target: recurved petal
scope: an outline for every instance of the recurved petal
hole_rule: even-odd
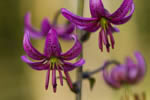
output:
[[[26,30],[25,34],[24,32],[23,46],[25,51],[27,55],[33,59],[38,60],[43,60],[41,59],[45,58],[45,56],[39,52],[34,48],[30,42],[29,31]]]
[[[58,35],[61,34],[63,34],[68,33],[68,34],[73,32],[75,28],[75,25],[71,23],[67,24],[69,25],[61,25],[57,26],[59,25],[55,26],[56,32],[57,30]]]
[[[71,23],[68,24],[70,25],[67,25],[55,26],[55,28],[57,32],[59,37],[63,39],[70,40],[71,40],[71,39],[70,35],[73,34],[74,28],[75,30],[75,25]]]
[[[132,65],[134,66],[129,68],[131,69],[128,69],[128,76],[129,82],[134,83],[136,83],[138,78],[140,77],[138,77],[139,73],[138,67],[135,66],[137,65]]]
[[[70,71],[76,68],[81,67],[82,67],[82,66],[85,62],[85,60],[83,59],[78,60],[75,64],[74,62],[73,64],[68,62],[64,62],[64,70],[66,71]]]
[[[137,62],[138,66],[142,66],[145,67],[146,66],[144,58],[140,52],[136,51],[135,54],[135,55]]]
[[[113,80],[112,79],[109,74],[107,70],[105,68],[103,71],[103,77],[106,83],[112,87],[115,88],[120,88],[120,83],[117,82]]]
[[[38,30],[32,26],[31,21],[31,16],[29,12],[25,14],[27,15],[24,16],[24,26],[25,30],[24,28],[25,31],[28,30],[30,31],[30,36],[33,38],[39,38],[43,37],[43,34],[39,31],[41,30]]]
[[[136,64],[134,63],[133,59],[130,58],[132,57],[127,56],[129,57],[126,57],[125,63],[127,66],[131,66],[131,67]]]
[[[42,32],[43,36],[46,36],[48,33],[51,27],[51,25],[48,19],[46,18],[44,18],[41,24],[41,34]]]
[[[103,5],[102,0],[90,0],[90,10],[92,17],[98,17],[98,18],[102,16],[105,16],[105,10]]]
[[[132,15],[134,11],[134,4],[132,4],[131,10],[129,14],[129,15],[126,16],[120,19],[120,18],[112,20],[111,21],[113,24],[118,25],[123,24],[129,21],[132,16]]]
[[[58,37],[56,32],[52,27],[49,31],[47,36],[45,42],[44,54],[48,57],[53,56],[60,56],[61,50],[60,43],[59,45]]]
[[[33,62],[29,60],[26,56],[21,56],[21,59],[26,63],[33,69],[38,70],[47,70],[49,68],[49,64],[43,64],[44,62],[44,60],[39,62]]]
[[[128,70],[128,76],[129,82],[134,83],[137,81],[138,75],[139,74],[138,71],[139,73],[138,67],[130,57],[127,57],[126,60],[125,66]]]
[[[127,57],[125,61],[125,64],[128,69],[133,68],[131,67],[136,67],[134,61],[129,57]]]
[[[87,26],[81,26],[77,25],[78,28],[82,30],[85,30],[89,32],[95,32],[96,31],[101,27],[99,23],[94,23],[93,25]]]
[[[72,33],[74,31],[75,27],[75,25],[71,23],[68,23],[70,24],[66,26],[66,29],[64,33]]]
[[[64,8],[62,8],[61,11],[63,16],[71,22],[77,25],[84,26],[88,26],[96,22],[97,22],[98,18],[86,18],[78,16],[72,13],[66,9]]]
[[[79,56],[80,53],[82,49],[82,47],[79,40],[78,39],[76,35],[72,35],[72,39],[73,38],[75,42],[72,48],[65,53],[63,53],[61,54],[61,58],[65,60],[71,60],[78,56]]]
[[[140,76],[141,78],[145,75],[146,71],[146,66],[144,58],[141,53],[136,51],[135,53],[136,61],[137,59],[137,64],[139,71]]]
[[[108,18],[115,19],[120,19],[124,17],[125,15],[126,17],[126,15],[130,9],[133,3],[133,0],[124,0],[120,7]]]

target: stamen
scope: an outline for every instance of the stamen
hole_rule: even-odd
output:
[[[101,31],[102,33],[102,29],[99,34],[99,47],[101,50],[102,52],[103,50],[103,44],[102,35]]]
[[[53,91],[56,92],[57,85],[56,78],[56,71],[55,67],[52,71],[52,79]]]
[[[45,64],[49,63],[48,62],[48,60],[46,60],[42,63]]]
[[[58,68],[59,75],[60,79],[60,83],[63,87],[63,76],[60,68]]]
[[[64,70],[63,66],[61,65],[59,65],[59,68],[63,70]]]

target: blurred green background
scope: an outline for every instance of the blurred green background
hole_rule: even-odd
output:
[[[38,72],[28,67],[25,63],[21,61],[20,57],[24,52],[22,45],[23,34],[24,28],[23,29],[24,20],[24,16],[27,11],[30,11],[32,15],[32,22],[35,27],[40,27],[40,23],[42,19],[46,16],[52,21],[56,11],[61,8],[67,8],[75,13],[77,5],[77,0],[0,0],[0,48],[0,68],[1,66],[0,75],[0,100],[55,100],[74,100],[74,94],[70,92],[70,91],[66,84],[62,87],[58,84],[58,89],[56,95],[52,91],[51,84],[48,91],[44,90],[45,74],[47,74],[43,71]],[[140,93],[145,91],[147,95],[147,100],[149,100],[150,96],[150,85],[149,87],[150,82],[149,78],[150,74],[149,68],[150,50],[150,33],[149,35],[150,30],[149,25],[150,27],[150,12],[149,14],[150,8],[150,0],[134,0],[136,9],[132,18],[129,22],[123,25],[119,26],[120,30],[120,33],[114,35],[116,42],[115,49],[108,53],[101,53],[98,47],[98,31],[92,35],[89,41],[84,44],[84,58],[86,59],[86,63],[84,69],[85,70],[92,70],[103,64],[106,59],[116,59],[122,62],[125,56],[133,56],[133,52],[136,50],[140,51],[144,56],[147,63],[147,74],[145,78],[142,82],[137,85],[132,87],[131,90],[132,92],[129,94],[136,93]],[[103,80],[101,74],[97,74],[93,76],[96,78],[96,82],[95,86],[91,92],[89,86],[88,80],[83,82],[83,100],[120,100],[120,98],[124,93],[123,89],[115,91],[108,87]],[[104,4],[107,9],[112,12],[116,10],[119,6],[123,0],[103,0]],[[84,16],[88,17],[90,16],[89,9],[89,0],[85,0]],[[61,43],[64,51],[65,51],[71,47],[73,43],[63,42],[61,39]],[[42,40],[42,44],[40,41],[34,42],[34,45],[41,50],[43,49],[44,40]],[[75,70],[71,74],[70,72],[72,78],[75,79]],[[59,21],[60,23],[64,22],[64,18],[60,17]]]

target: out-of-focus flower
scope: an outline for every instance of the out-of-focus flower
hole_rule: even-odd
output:
[[[59,37],[65,40],[71,40],[70,35],[72,35],[75,28],[75,25],[71,23],[67,23],[69,24],[61,25],[55,25],[54,28],[55,28],[57,32]]]
[[[65,53],[62,53],[59,41],[58,40],[57,34],[55,30],[51,28],[46,37],[44,52],[44,54],[41,53],[33,47],[30,41],[30,35],[29,30],[26,30],[24,35],[23,46],[25,51],[27,55],[34,60],[38,61],[37,62],[33,62],[27,58],[27,56],[23,56],[21,57],[23,61],[27,63],[30,67],[36,70],[47,70],[47,74],[46,79],[45,88],[48,89],[49,83],[50,70],[51,72],[52,70],[52,81],[53,91],[56,92],[57,83],[56,80],[56,69],[59,73],[59,76],[61,85],[63,85],[63,80],[62,71],[64,71],[64,73],[68,82],[70,86],[71,87],[72,87],[72,83],[69,76],[68,72],[78,67],[81,67],[84,63],[85,62],[84,59],[80,59],[80,60],[73,64],[66,61],[68,61],[74,59],[80,54],[82,48],[80,43],[76,36],[77,35],[72,35],[72,37],[75,41],[75,43],[72,48]]]
[[[111,14],[105,9],[103,5],[102,0],[90,0],[90,10],[92,18],[87,18],[78,16],[72,13],[66,9],[64,8],[63,7],[61,11],[63,15],[63,16],[69,20],[69,21],[73,23],[80,29],[82,29],[90,32],[94,32],[100,28],[101,29],[99,35],[99,47],[103,52],[103,44],[105,45],[108,52],[109,52],[110,43],[109,42],[111,42],[111,45],[113,49],[114,47],[115,42],[112,33],[115,32],[119,32],[119,28],[118,30],[117,28],[112,26],[112,24],[117,25],[123,24],[127,22],[131,17],[134,11],[134,5],[133,0],[124,0],[120,7],[113,13]],[[110,37],[110,41],[109,41],[108,37]]]
[[[39,29],[39,30],[33,27],[31,23],[31,18],[30,18],[31,16],[29,12],[27,13],[26,14],[24,18],[24,26],[25,24],[24,29],[25,31],[28,30],[30,31],[30,36],[33,38],[41,38],[46,37],[48,33],[51,28],[55,29],[59,37],[66,40],[70,40],[71,39],[70,37],[71,33],[72,35],[75,28],[75,25],[71,23],[62,25],[56,25],[50,24],[49,20],[46,18],[45,17],[41,23],[41,29]]]
[[[110,72],[110,75],[109,73],[106,68],[105,70],[104,68],[103,73],[103,75],[104,79],[106,82],[107,83],[111,86],[115,88],[120,88],[122,84],[134,84],[138,82],[144,77],[146,70],[146,66],[143,56],[142,57],[141,53],[137,52],[135,52],[136,63],[129,57],[127,57],[125,63],[123,64],[117,65],[113,68],[112,69]]]

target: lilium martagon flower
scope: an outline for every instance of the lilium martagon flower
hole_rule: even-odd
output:
[[[136,51],[134,54],[136,59],[136,62],[135,62],[129,57],[127,57],[124,64],[117,65],[111,69],[110,74],[109,73],[107,69],[105,68],[103,71],[103,77],[106,83],[110,86],[117,89],[118,87],[119,89],[122,85],[126,84],[130,85],[135,84],[142,80],[143,79],[146,72],[146,66],[144,58],[141,54],[141,53]]]
[[[41,27],[42,28],[38,29],[32,26],[31,21],[31,15],[28,11],[24,17],[24,29],[25,31],[28,30],[30,31],[30,35],[31,37],[36,39],[46,37],[48,33],[51,28],[55,29],[58,35],[58,37],[59,37],[65,40],[71,40],[71,36],[69,35],[72,35],[74,31],[75,27],[75,25],[71,23],[67,24],[61,25],[56,24],[56,25],[50,23],[48,19],[49,18],[44,18],[42,22],[41,23]]]
[[[67,10],[68,9],[62,8],[61,11],[63,15],[63,16],[71,22],[75,24],[79,29],[85,30],[90,32],[94,32],[100,29],[99,36],[99,47],[102,52],[103,50],[103,44],[105,45],[108,52],[111,50],[109,50],[110,46],[110,42],[111,42],[111,47],[114,48],[115,41],[112,33],[115,32],[119,32],[119,29],[113,26],[114,25],[118,25],[123,24],[129,21],[129,18],[130,20],[134,11],[134,5],[133,0],[124,0],[120,7],[113,13],[111,14],[105,9],[103,5],[102,0],[90,0],[90,12],[92,17],[91,18],[81,17],[74,14]],[[110,40],[109,39],[110,37]]]
[[[25,51],[27,55],[26,57],[25,55],[21,57],[24,62],[28,64],[31,68],[39,71],[43,70],[47,70],[46,80],[45,87],[46,91],[48,89],[49,83],[50,71],[52,71],[52,81],[53,91],[56,92],[57,83],[56,80],[56,72],[57,70],[59,74],[60,84],[63,85],[63,77],[62,73],[63,71],[66,77],[67,82],[68,82],[70,87],[72,88],[72,83],[68,72],[71,71],[76,68],[80,67],[85,63],[84,59],[81,59],[74,63],[71,63],[67,61],[72,60],[76,58],[80,53],[82,48],[80,43],[76,35],[71,35],[75,42],[72,48],[65,53],[62,53],[61,47],[59,42],[58,40],[57,31],[56,33],[55,29],[50,29],[46,37],[45,43],[44,54],[40,53],[38,50],[33,47],[30,41],[30,31],[28,30],[25,31],[23,42],[23,46]],[[27,58],[29,57],[36,61],[36,62],[31,61],[31,60]]]

